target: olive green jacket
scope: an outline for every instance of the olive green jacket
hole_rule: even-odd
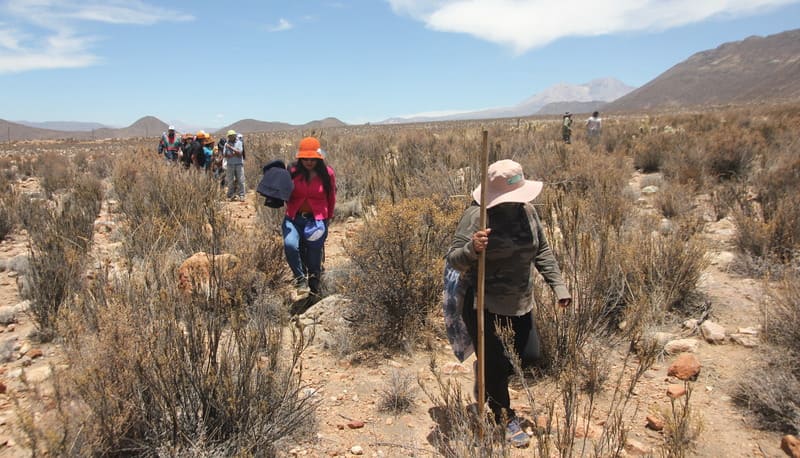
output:
[[[489,225],[492,230],[489,236],[489,242],[486,253],[486,268],[484,306],[489,312],[507,316],[520,316],[530,312],[533,307],[533,266],[544,278],[558,300],[566,299],[571,297],[562,278],[561,271],[548,243],[535,210],[531,204],[517,204],[524,205],[524,212],[518,212],[517,216],[503,219],[491,219]],[[472,234],[479,229],[480,209],[476,204],[466,209],[459,223],[446,257],[447,261],[456,269],[470,276],[474,285],[477,281],[477,265],[478,255],[475,251],[472,240]]]

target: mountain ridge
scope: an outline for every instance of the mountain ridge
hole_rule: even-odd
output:
[[[727,42],[714,48],[698,52],[667,70],[641,87],[604,107],[604,111],[635,111],[770,101],[800,99],[800,28],[765,36],[751,36],[739,41]]]

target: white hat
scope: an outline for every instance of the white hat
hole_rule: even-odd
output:
[[[175,127],[172,125],[171,124],[168,128],[168,130],[175,130]]]
[[[500,160],[490,165],[487,172],[486,209],[500,204],[511,202],[523,203],[532,201],[539,195],[543,187],[543,182],[530,180],[525,180],[521,165],[511,160]],[[472,193],[474,200],[481,204],[481,186],[479,185]]]

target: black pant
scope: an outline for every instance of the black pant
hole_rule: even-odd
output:
[[[494,314],[484,310],[485,380],[485,392],[490,408],[494,414],[496,420],[500,421],[505,410],[505,416],[509,419],[514,418],[515,414],[511,408],[508,387],[509,378],[513,373],[513,366],[505,354],[504,348],[501,340],[496,333],[496,323],[503,327],[511,327],[514,332],[514,350],[518,356],[522,355],[529,335],[532,328],[532,319],[530,313],[520,316],[507,316]],[[477,354],[477,313],[473,307],[474,295],[473,291],[468,291],[465,297],[463,313],[463,317]]]

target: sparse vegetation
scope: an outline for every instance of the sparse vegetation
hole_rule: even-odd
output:
[[[787,275],[764,312],[765,366],[744,379],[736,398],[758,415],[765,427],[798,434],[800,392],[797,278],[800,249],[800,209],[787,191],[800,188],[794,113],[766,108],[758,114],[732,111],[609,119],[601,146],[592,149],[580,140],[565,147],[549,119],[399,126],[355,126],[318,131],[337,175],[339,202],[358,202],[365,228],[347,233],[344,249],[351,263],[340,266],[335,289],[349,299],[348,327],[331,331],[341,353],[385,354],[420,351],[422,343],[443,338],[438,312],[443,256],[478,176],[479,126],[490,130],[492,155],[522,162],[527,177],[548,182],[536,205],[576,305],[564,311],[555,304],[545,285],[536,285],[536,313],[544,356],[532,371],[519,365],[517,380],[533,417],[546,417],[534,430],[533,456],[621,456],[637,406],[636,385],[660,352],[645,336],[652,329],[698,315],[700,275],[708,267],[701,224],[728,217],[736,224],[735,248],[755,266],[747,275]],[[314,430],[315,398],[304,384],[302,360],[307,342],[288,314],[290,307],[283,297],[287,273],[278,226],[282,213],[261,208],[255,229],[230,220],[217,182],[156,160],[131,161],[130,157],[150,157],[135,143],[77,147],[65,153],[59,145],[24,145],[26,155],[7,159],[0,185],[0,239],[19,226],[30,239],[31,312],[44,338],[59,336],[67,364],[53,368],[55,393],[33,407],[19,403],[18,419],[31,450],[52,455],[269,455],[280,442]],[[478,419],[458,381],[444,378],[436,365],[433,383],[418,380],[433,407],[430,413],[438,428],[428,439],[444,456],[506,456],[510,452],[493,420]],[[261,165],[271,159],[293,160],[297,139],[312,132],[271,132],[247,135],[247,182],[251,189],[259,182]],[[673,458],[689,455],[701,425],[686,396],[661,413],[666,424],[662,454]],[[108,237],[119,245],[116,264],[87,263],[103,192],[108,183],[118,218]],[[176,286],[178,265],[197,252],[236,256],[235,266],[211,265],[203,290],[187,293]],[[374,408],[395,414],[418,410],[410,376],[395,371],[388,378]],[[626,189],[636,168],[645,173],[639,189]],[[597,427],[598,435],[580,442],[575,434]],[[655,195],[638,193],[647,184],[658,185]],[[609,366],[610,354],[622,367]]]

